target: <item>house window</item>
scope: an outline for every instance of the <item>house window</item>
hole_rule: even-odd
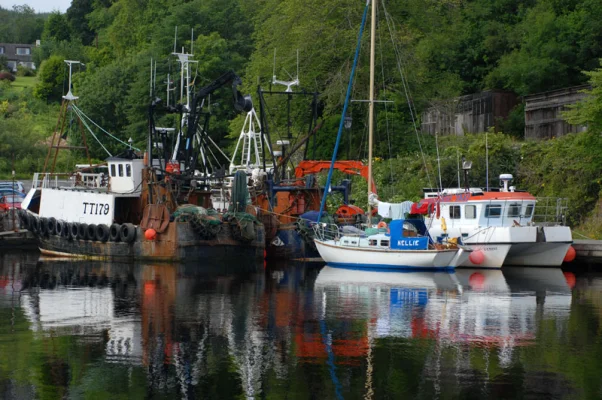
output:
[[[127,177],[131,177],[131,164],[126,164],[126,175]]]
[[[110,175],[113,177],[117,176],[116,175],[116,171],[115,164],[111,164],[110,167]]]
[[[508,207],[508,214],[507,212],[508,217],[520,217],[521,205],[519,204],[513,203],[515,204],[510,204]]]
[[[450,219],[460,219],[461,217],[460,205],[451,205],[449,211]]]
[[[123,164],[118,164],[118,169],[120,178],[121,177],[123,177]]]
[[[485,211],[485,217],[488,218],[499,218],[501,215],[502,206],[498,204],[493,204],[495,205],[487,205]]]
[[[525,214],[525,218],[529,218],[532,217],[534,209],[535,204],[528,204],[526,208]]]
[[[4,47],[0,47],[0,54],[4,54]]]
[[[30,55],[30,48],[18,47],[16,49],[16,54],[19,55]]]
[[[465,218],[468,219],[475,219],[476,217],[476,206],[474,205],[466,205],[465,208]]]

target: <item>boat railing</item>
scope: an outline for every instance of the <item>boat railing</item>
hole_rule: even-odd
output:
[[[320,222],[311,222],[311,226],[314,232],[316,238],[320,240],[335,240],[340,237],[339,227],[335,224],[332,224]]]
[[[39,188],[90,188],[88,189],[108,187],[108,178],[106,174],[102,173],[88,173],[76,172],[74,173],[34,173],[32,183],[32,188],[36,189]]]
[[[537,197],[537,201],[532,220],[534,224],[546,226],[547,225],[566,225],[566,220],[568,208],[568,198],[542,197]]]

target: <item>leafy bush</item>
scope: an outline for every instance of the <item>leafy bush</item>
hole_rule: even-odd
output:
[[[22,65],[18,65],[17,68],[17,76],[27,77],[31,76],[35,76],[35,70],[32,70],[34,69]]]
[[[0,71],[0,81],[8,81],[12,82],[15,80],[15,76],[11,73],[6,71],[2,71],[1,73]]]

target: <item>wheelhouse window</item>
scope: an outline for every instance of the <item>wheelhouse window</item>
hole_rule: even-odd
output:
[[[374,239],[370,239],[369,241],[369,245],[372,246],[377,246],[377,243],[378,241]]]
[[[500,218],[502,213],[502,209],[501,205],[497,204],[492,204],[494,205],[487,205],[485,209],[485,217],[488,218]]]
[[[126,175],[127,177],[131,177],[131,164],[126,164]]]
[[[510,217],[520,217],[521,207],[521,205],[519,204],[513,203],[508,206],[507,216]]]
[[[381,240],[380,245],[384,247],[388,247],[389,245],[389,240]]]
[[[465,218],[468,219],[475,219],[476,217],[476,206],[474,205],[465,205]]]
[[[4,47],[1,47],[0,45],[0,54],[4,54]]]
[[[451,219],[460,219],[461,217],[461,207],[458,205],[451,205],[449,209],[450,220]]]
[[[528,204],[526,207],[525,214],[525,218],[529,218],[532,217],[535,205],[533,204]]]
[[[118,169],[120,178],[121,177],[123,177],[123,164],[118,164]]]
[[[116,171],[115,164],[111,164],[110,167],[110,175],[111,177],[115,177],[116,175]]]
[[[16,50],[16,54],[19,55],[30,55],[30,48],[21,47],[17,47]]]

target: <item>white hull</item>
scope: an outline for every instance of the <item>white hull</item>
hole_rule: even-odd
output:
[[[331,265],[338,266],[391,269],[391,268],[406,269],[421,269],[434,270],[453,269],[460,264],[467,260],[469,253],[463,249],[443,250],[392,250],[342,246],[337,244],[333,240],[323,241],[315,239],[317,249],[324,261]]]
[[[513,244],[511,249],[503,265],[512,266],[551,266],[556,267],[561,266],[569,248],[572,243],[560,243],[539,242],[535,243],[531,243]]]
[[[459,266],[461,267],[482,268],[501,268],[511,247],[511,244],[503,244],[497,243],[493,244],[489,243],[479,243],[475,244],[465,245],[473,251],[481,251],[484,256],[484,261],[479,264],[472,263],[469,258]]]
[[[562,265],[568,250],[572,243],[572,234],[570,228],[566,226],[542,227],[543,237],[532,243],[519,243],[513,244],[505,261],[504,265],[525,266],[552,266],[556,267]]]

